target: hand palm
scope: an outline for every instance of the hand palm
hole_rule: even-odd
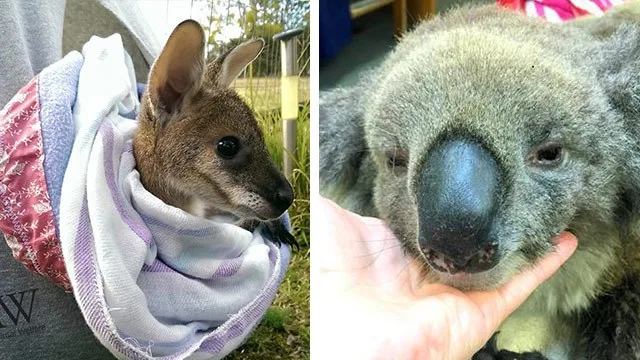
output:
[[[331,358],[430,359],[468,359],[487,341],[503,321],[530,293],[568,258],[575,248],[577,240],[571,235],[563,236],[556,252],[530,271],[523,273],[498,290],[482,292],[464,292],[439,284],[420,284],[418,263],[406,259],[392,234],[379,219],[357,217],[327,202],[322,204],[325,217],[321,228],[327,235],[316,238],[312,264],[314,270],[312,300],[314,330],[314,338],[327,336],[335,340],[332,350],[321,345],[311,348],[319,353],[330,351]],[[342,344],[339,355],[335,353],[335,344]]]

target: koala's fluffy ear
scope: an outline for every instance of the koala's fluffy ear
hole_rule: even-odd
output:
[[[622,23],[638,23],[640,20],[640,3],[637,1],[629,1],[611,8],[602,16],[597,16],[591,15],[585,16],[581,16],[565,24],[580,28],[581,28],[587,31],[591,34],[599,38],[607,38],[615,34]]]
[[[161,53],[153,65],[149,76],[149,94],[156,118],[160,121],[166,121],[173,114],[180,110],[185,100],[202,87],[204,72],[204,57],[205,37],[203,29],[197,21],[187,20],[178,25],[171,34]]]
[[[626,130],[631,142],[624,157],[626,161],[627,173],[625,175],[628,194],[626,194],[634,213],[640,213],[640,120],[640,69],[640,27],[640,23],[634,24],[622,24],[614,34],[605,39],[597,57],[599,62],[598,74],[603,87],[614,110],[623,117]]]
[[[243,43],[235,47],[215,60],[215,64],[217,71],[211,73],[216,77],[212,79],[209,79],[223,87],[228,87],[241,74],[244,69],[260,55],[264,46],[264,40],[260,39],[255,39]]]
[[[356,86],[351,88],[334,90],[320,94],[319,106],[320,190],[323,196],[329,197],[347,209],[365,215],[376,216],[372,202],[372,194],[375,175],[375,169],[364,138],[362,100],[363,90]]]

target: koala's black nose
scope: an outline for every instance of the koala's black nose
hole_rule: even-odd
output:
[[[429,263],[438,270],[455,273],[460,271],[473,273],[487,270],[495,266],[497,257],[497,240],[493,235],[494,220],[500,200],[500,170],[493,156],[479,144],[464,140],[453,140],[442,143],[431,150],[422,170],[418,195],[419,229],[419,244]]]
[[[289,182],[284,179],[274,192],[274,196],[273,205],[282,213],[288,209],[292,205],[294,198],[294,193],[292,188]]]

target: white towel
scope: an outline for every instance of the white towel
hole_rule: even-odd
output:
[[[76,299],[87,322],[100,341],[120,358],[219,359],[245,341],[272,302],[289,260],[289,248],[285,245],[279,248],[263,238],[259,229],[252,233],[236,226],[198,218],[164,203],[143,188],[136,170],[132,150],[132,140],[137,121],[127,118],[137,112],[139,106],[132,66],[123,48],[120,36],[116,34],[106,39],[94,37],[83,47],[84,62],[79,75],[77,97],[73,112],[76,129],[76,137],[63,181],[60,208],[60,238],[65,263]]]

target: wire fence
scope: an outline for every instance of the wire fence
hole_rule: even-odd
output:
[[[192,14],[207,14],[198,19],[204,27],[208,38],[207,57],[211,60],[233,47],[249,39],[262,38],[266,42],[262,53],[234,83],[234,87],[251,105],[258,112],[276,110],[280,108],[281,53],[279,41],[273,40],[273,36],[283,31],[303,28],[303,33],[296,38],[299,76],[298,101],[302,104],[309,102],[310,44],[309,17],[309,0],[192,0],[191,5]]]

